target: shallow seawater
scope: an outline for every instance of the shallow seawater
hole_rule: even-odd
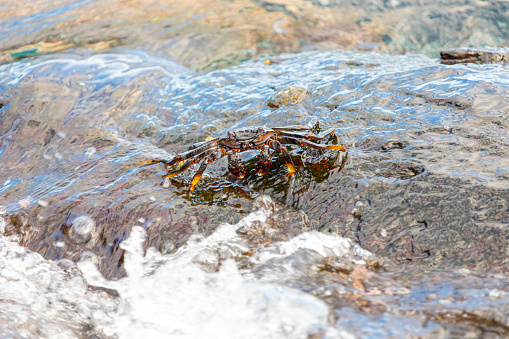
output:
[[[320,5],[303,2],[294,7],[242,2],[219,21],[205,0],[202,6],[153,2],[141,16],[136,3],[122,2],[118,15],[126,29],[120,33],[112,16],[117,7],[95,1],[34,2],[41,13],[16,2],[13,19],[1,19],[0,94],[0,328],[1,337],[196,338],[391,338],[508,337],[509,330],[508,240],[509,236],[509,69],[502,65],[444,65],[424,55],[395,55],[337,50],[279,54],[300,49],[292,40],[307,37],[309,45],[323,40],[320,31],[353,31],[329,18],[342,9],[334,1],[320,1]],[[166,166],[153,160],[169,160],[192,144],[250,126],[305,125],[317,118],[316,132],[336,130],[320,143],[343,145],[347,153],[287,145],[298,172],[289,177],[284,159],[273,152],[271,170],[263,176],[256,175],[257,151],[240,154],[248,173],[240,180],[228,172],[226,157],[211,163],[193,193],[188,188],[199,163],[174,178],[163,180]],[[313,14],[325,24],[304,32],[293,20]],[[386,13],[406,13],[408,3],[380,2]],[[498,8],[491,3],[477,13],[483,18]],[[243,19],[265,17],[255,29]],[[455,12],[455,20],[470,9],[469,5]],[[205,72],[192,70],[182,65],[200,69],[226,68]],[[408,27],[399,31],[399,38],[411,34]],[[68,32],[54,37],[55,26]],[[97,13],[90,23],[83,13]],[[265,54],[278,54],[274,57],[254,58]]]
[[[210,73],[194,73],[170,61],[134,50],[118,50],[115,54],[60,53],[0,66],[2,77],[0,202],[6,208],[2,217],[5,235],[46,257],[50,273],[65,277],[69,269],[82,279],[72,264],[62,270],[51,263],[53,259],[93,263],[109,281],[105,281],[89,264],[79,264],[87,283],[100,289],[84,291],[82,282],[77,300],[93,295],[98,301],[83,311],[68,331],[107,336],[133,337],[150,330],[157,337],[169,332],[195,338],[205,331],[221,338],[221,324],[232,326],[227,332],[250,338],[257,330],[274,337],[338,337],[407,336],[436,337],[507,334],[507,236],[509,196],[507,115],[509,72],[500,65],[443,65],[424,56],[398,56],[338,51],[282,55],[268,64],[260,59]],[[347,153],[288,146],[298,172],[289,178],[283,160],[273,153],[273,169],[261,178],[255,175],[256,151],[242,155],[249,171],[241,180],[229,175],[225,158],[211,164],[194,193],[187,189],[196,167],[166,182],[161,178],[166,172],[162,163],[148,164],[151,159],[170,159],[191,144],[244,126],[305,124],[317,117],[321,131],[333,127],[336,132],[322,142],[345,145]],[[306,89],[298,103],[274,108],[266,104],[279,94],[295,86]],[[9,284],[14,267],[7,261],[4,281]],[[22,320],[6,327],[22,336]],[[44,319],[28,301],[14,301]],[[97,319],[87,316],[94,307],[102,310]],[[38,298],[53,302],[53,295],[43,292]],[[51,337],[50,328],[40,335]],[[13,281],[29,279],[22,274]]]

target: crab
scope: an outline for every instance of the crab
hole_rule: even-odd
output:
[[[177,155],[169,161],[163,160],[156,160],[152,162],[163,162],[169,171],[162,179],[173,177],[187,170],[192,165],[199,162],[201,163],[191,182],[189,190],[193,191],[203,174],[208,164],[228,155],[228,170],[238,178],[244,178],[246,171],[238,153],[249,150],[259,150],[259,158],[256,174],[261,176],[271,168],[271,150],[282,155],[286,164],[289,176],[293,175],[296,171],[291,157],[284,144],[291,144],[318,149],[330,149],[346,152],[345,147],[338,145],[323,145],[313,142],[318,141],[335,132],[333,128],[319,134],[315,134],[311,130],[318,124],[318,119],[314,118],[308,125],[301,125],[274,127],[250,127],[227,132],[225,135],[191,145],[188,150]]]

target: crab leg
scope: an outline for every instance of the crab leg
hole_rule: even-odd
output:
[[[211,153],[202,161],[198,170],[191,181],[190,190],[193,191],[195,186],[199,181],[208,165],[209,164],[213,161],[217,160],[223,156],[223,153],[215,152],[216,153]],[[219,156],[217,155],[220,154]]]
[[[200,160],[209,155],[213,152],[213,148],[200,154],[195,158],[190,159],[188,160],[181,166],[177,169],[169,172],[161,178],[163,178],[163,179],[175,176],[179,174],[184,172],[186,170],[193,164],[200,161]]]
[[[335,132],[334,128],[328,130],[323,132],[319,134],[318,135],[310,131],[281,131],[277,132],[283,137],[292,137],[296,138],[301,137],[307,138],[311,140],[321,140],[325,138],[327,136]]]
[[[178,163],[178,162],[186,160],[200,154],[205,151],[217,148],[217,144],[213,144],[216,142],[211,140],[210,142],[206,142],[206,143],[193,149],[191,149],[185,152],[178,154],[173,158],[169,162],[163,161],[167,167],[171,167]]]
[[[188,150],[197,149],[195,148],[202,147],[208,145],[209,145],[218,141],[219,139],[220,138],[215,138],[213,139],[204,141],[196,143],[192,145],[188,148]]]
[[[288,172],[290,176],[295,172],[295,168],[293,162],[289,153],[285,146],[283,146],[280,142],[275,140],[271,140],[269,143],[270,147],[276,151],[282,153],[284,157],[287,167]]]
[[[255,146],[259,146],[266,143],[271,137],[275,136],[275,132],[269,132],[259,137],[253,141],[253,145]]]
[[[271,164],[271,156],[268,145],[264,145],[260,150],[259,161],[257,165],[257,175],[261,176],[267,172],[270,168]]]
[[[292,137],[284,137],[280,139],[282,140],[280,141],[288,141],[287,143],[300,145],[301,146],[305,146],[317,149],[327,149],[340,150],[346,152],[346,150],[343,146],[339,145],[323,145],[312,142],[304,138],[303,139],[299,139]]]
[[[234,151],[232,150],[228,152],[228,168],[231,173],[239,178],[243,178],[244,177],[246,172],[245,168],[240,159],[238,155],[238,151]]]

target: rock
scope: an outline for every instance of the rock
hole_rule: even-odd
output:
[[[458,48],[443,50],[440,52],[441,58],[441,62],[444,64],[469,63],[501,63],[506,64],[509,60],[509,48],[476,47],[478,48]]]
[[[272,95],[267,101],[267,106],[272,107],[270,108],[276,109],[280,107],[280,106],[284,106],[295,105],[299,103],[305,98],[308,91],[307,87],[303,86],[291,86],[284,90],[278,92]]]
[[[87,216],[79,216],[73,220],[70,229],[69,227],[68,235],[71,240],[75,243],[79,244],[88,242],[90,240],[95,229],[95,224],[94,220]]]

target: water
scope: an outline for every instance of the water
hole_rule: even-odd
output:
[[[203,337],[343,338],[358,337],[505,337],[508,332],[507,242],[509,219],[508,101],[509,73],[504,65],[444,65],[425,55],[395,55],[316,48],[311,40],[305,49],[293,47],[293,40],[319,33],[292,26],[295,13],[333,16],[337,3],[315,4],[312,12],[303,7],[237,4],[239,10],[225,15],[233,22],[211,33],[214,15],[202,13],[207,7],[172,3],[173,17],[147,3],[145,16],[133,15],[140,5],[123,3],[124,12],[94,1],[36,2],[37,13],[23,14],[23,5],[7,5],[17,15],[3,19],[3,62],[0,68],[0,200],[2,312],[1,332],[5,337],[143,337]],[[298,173],[288,178],[284,159],[273,154],[271,170],[262,177],[256,175],[257,151],[240,154],[248,171],[242,180],[228,174],[226,158],[211,163],[193,193],[188,186],[199,165],[168,181],[161,178],[167,172],[161,163],[150,164],[153,159],[170,159],[190,145],[241,127],[306,124],[318,118],[319,130],[336,129],[323,143],[344,145],[348,153],[288,146]],[[278,38],[265,36],[271,44],[247,54],[244,43],[255,41],[231,36],[254,28],[235,29],[247,15],[265,17],[260,26],[274,27]],[[84,32],[80,8],[100,13]],[[105,26],[97,24],[113,17],[122,18],[129,37],[119,35],[115,21]],[[278,99],[290,89],[300,89],[294,104]],[[71,31],[48,39],[48,30],[58,25]],[[257,55],[304,49],[308,51],[256,59]],[[408,4],[385,3],[380,14]],[[478,13],[495,10],[491,3]],[[214,48],[230,38],[231,45]]]

